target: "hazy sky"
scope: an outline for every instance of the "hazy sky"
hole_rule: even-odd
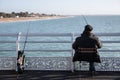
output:
[[[75,15],[86,14],[115,14],[120,15],[120,0],[0,0],[0,12],[20,12],[25,11],[38,13],[55,14]]]

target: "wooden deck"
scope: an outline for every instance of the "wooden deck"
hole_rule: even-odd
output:
[[[0,80],[120,80],[120,72],[96,72],[94,76],[92,76],[91,77],[90,72],[86,71],[78,71],[73,73],[69,71],[37,71],[33,70],[35,71],[24,71],[24,73],[22,74],[16,75],[18,74],[14,71],[0,71]]]

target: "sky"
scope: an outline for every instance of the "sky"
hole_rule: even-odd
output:
[[[0,12],[5,12],[9,13],[14,12],[27,12],[25,11],[29,12],[40,13],[50,14],[67,15],[95,15],[99,14],[104,15],[120,15],[120,0],[0,0]]]

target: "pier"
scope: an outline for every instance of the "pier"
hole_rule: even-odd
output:
[[[24,73],[20,75],[16,75],[16,71],[17,55],[18,51],[20,48],[20,44],[25,42],[20,40],[21,38],[26,36],[26,34],[18,33],[5,34],[0,34],[0,38],[7,37],[12,37],[15,39],[11,40],[2,40],[1,39],[0,44],[4,44],[8,43],[15,44],[16,48],[17,49],[0,49],[0,52],[8,52],[11,54],[12,52],[16,52],[16,56],[14,57],[0,57],[0,79],[7,80],[16,80],[14,79],[18,77],[18,79],[25,80],[47,80],[87,80],[92,80],[90,79],[99,80],[119,80],[120,78],[120,58],[119,56],[113,57],[115,56],[106,57],[108,56],[103,56],[101,57],[102,63],[100,64],[95,63],[96,71],[96,75],[93,77],[90,76],[88,71],[88,67],[89,67],[87,62],[82,62],[80,65],[79,62],[77,62],[75,63],[75,67],[73,67],[74,65],[72,61],[72,56],[73,58],[74,51],[71,46],[71,49],[54,50],[44,49],[29,49],[25,49],[25,52],[54,52],[52,53],[58,52],[62,52],[66,53],[66,52],[70,54],[70,56],[65,57],[67,56],[59,57],[60,56],[54,57],[27,57],[26,55],[25,62],[25,68]],[[28,37],[54,37],[69,37],[69,40],[63,40],[43,41],[34,41],[36,40],[31,41],[27,41],[27,43],[31,44],[32,43],[53,43],[51,44],[58,43],[62,43],[72,45],[72,44],[76,37],[80,35],[77,33],[58,33],[54,34],[50,33],[30,33],[29,32]],[[105,49],[107,48],[101,49],[100,48],[99,53],[110,53],[115,54],[120,52],[120,48],[114,48],[115,45],[113,44],[118,44],[117,47],[120,47],[120,33],[96,33],[97,36],[100,37],[103,44],[112,44],[110,45],[114,47],[111,49]],[[107,40],[103,40],[103,38],[107,38]],[[113,40],[108,39],[110,38],[113,38]],[[75,73],[74,71],[75,69]],[[103,46],[104,48],[104,45]]]

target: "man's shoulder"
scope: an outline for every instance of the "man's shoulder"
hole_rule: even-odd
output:
[[[99,38],[94,34],[92,32],[91,37],[97,39],[95,38]]]
[[[79,39],[81,39],[81,36],[80,36],[76,38],[76,40]]]

